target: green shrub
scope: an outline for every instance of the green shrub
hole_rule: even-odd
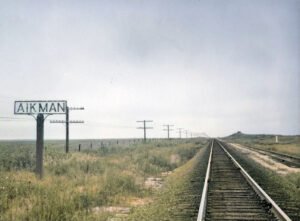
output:
[[[69,165],[67,164],[59,164],[61,165],[57,165],[54,170],[54,174],[60,176],[60,175],[64,175],[68,173],[69,169]]]
[[[33,148],[27,147],[12,146],[8,146],[6,147],[1,147],[0,150],[0,170],[6,171],[10,171],[16,169],[24,169],[32,171],[34,169],[35,165],[35,161]]]
[[[32,209],[31,208],[29,215],[28,213],[29,220],[37,220],[58,221],[56,220],[65,221],[72,220],[72,218],[75,214],[76,208],[75,202],[72,198],[66,197],[60,197],[56,194],[54,189],[51,191],[41,191],[37,199],[34,203]]]
[[[120,195],[138,195],[142,191],[140,186],[136,184],[135,185],[135,180],[133,176],[128,175],[118,174],[114,172],[108,172],[108,173],[105,180],[104,181],[103,186],[100,192],[99,193],[99,197],[100,201],[97,202],[100,204],[105,204],[116,203],[115,196]]]

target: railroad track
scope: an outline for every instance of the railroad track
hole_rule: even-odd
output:
[[[216,140],[212,140],[211,147],[210,157],[208,162],[207,171],[200,204],[197,221],[208,220],[284,220],[289,221],[291,220],[267,194],[262,189],[248,174],[228,152],[222,144]]]
[[[285,154],[272,151],[268,150],[263,150],[259,148],[252,147],[240,145],[238,145],[242,148],[248,149],[270,157],[277,161],[282,163],[290,167],[296,168],[300,168],[300,158],[292,156]]]

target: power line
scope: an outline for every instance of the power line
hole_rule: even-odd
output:
[[[31,119],[26,118],[22,118],[10,117],[0,117],[0,121],[31,121]],[[50,121],[52,120],[46,119],[43,121]]]
[[[9,117],[0,117],[0,120],[3,121],[26,121],[31,120],[26,118],[21,118]]]
[[[86,121],[85,124],[85,126],[92,127],[96,127],[111,128],[118,128],[131,129],[129,128],[133,129],[134,128],[135,130],[136,126],[129,126],[121,125],[109,124],[102,122],[94,122]]]
[[[50,123],[66,123],[66,121],[64,120],[50,120]],[[84,123],[84,121],[80,120],[69,120],[69,123]]]

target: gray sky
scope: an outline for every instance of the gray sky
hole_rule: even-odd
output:
[[[25,120],[0,121],[0,139],[27,138],[35,138],[35,122],[31,117],[13,116],[13,101],[17,99],[67,99],[69,106],[84,106],[86,111],[72,111],[70,119],[86,121],[85,125],[71,125],[71,138],[142,137],[142,131],[137,129],[136,120],[151,119],[155,128],[149,132],[149,137],[158,137],[167,136],[160,125],[169,123],[196,132],[204,132],[212,136],[225,136],[240,130],[246,133],[263,133],[300,134],[300,0],[253,0],[249,1],[233,0],[190,0],[186,1],[164,0],[157,1],[135,0],[80,1],[70,0],[28,1],[0,0],[0,117],[19,117]],[[45,124],[45,138],[64,138],[64,125]],[[48,119],[61,119],[61,116],[52,116]]]

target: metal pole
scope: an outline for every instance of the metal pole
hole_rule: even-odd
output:
[[[44,115],[42,114],[38,114],[37,119],[37,130],[36,149],[36,174],[39,176],[40,180],[43,176],[43,157],[44,139]]]
[[[69,107],[66,107],[66,153],[70,152],[69,151]]]
[[[81,144],[79,144],[79,148],[78,149],[80,153],[81,150]]]

